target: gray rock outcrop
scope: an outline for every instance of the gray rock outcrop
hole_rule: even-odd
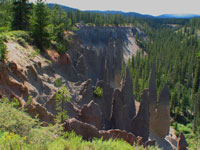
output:
[[[101,127],[102,112],[101,111],[98,104],[94,103],[94,101],[91,101],[88,105],[84,105],[80,112],[80,114],[78,116],[78,120],[83,121],[81,122],[87,123],[93,125],[99,130]]]
[[[93,94],[92,81],[93,80],[89,79],[88,80],[82,83],[81,85],[81,89],[79,93],[78,94],[79,96],[77,100],[77,104],[82,107],[84,104],[89,104],[89,103],[93,98]]]
[[[156,81],[155,70],[155,66],[153,63],[151,74],[149,85],[149,101],[150,119],[150,128],[152,132],[158,136],[159,136],[164,139],[168,134],[169,133],[170,123],[170,108],[169,110],[170,94],[168,89],[168,85],[166,84],[161,92],[159,99],[159,101],[157,104],[157,96]]]
[[[76,66],[77,71],[80,76],[82,80],[84,80],[88,79],[88,75],[87,72],[88,72],[86,64],[85,59],[83,55],[81,55],[78,59]]]
[[[159,99],[157,115],[157,124],[158,126],[156,128],[156,134],[158,135],[162,138],[163,138],[169,134],[170,122],[170,108],[169,104],[170,100],[170,95],[168,87],[168,85],[166,84],[161,92]]]
[[[78,119],[73,118],[71,119],[70,119],[66,121],[65,120],[64,127],[64,131],[68,131],[69,132],[73,131],[77,134],[82,136],[85,139],[100,138],[100,135],[97,128],[94,126],[87,123],[83,123],[83,122],[76,120]]]
[[[112,104],[112,98],[114,90],[113,88],[108,85],[108,84],[103,81],[98,81],[96,85],[96,87],[99,87],[103,89],[103,97],[101,98],[94,97],[94,101],[98,104],[99,104],[100,107],[102,112],[102,125],[101,129],[107,130],[111,128],[110,118],[111,114]]]
[[[140,105],[139,111],[136,117],[132,120],[131,125],[131,132],[135,134],[137,136],[143,137],[143,142],[146,142],[148,140],[149,134],[149,107],[148,94],[149,90],[147,89],[143,91],[142,98]]]
[[[155,112],[157,101],[157,95],[156,80],[155,65],[153,64],[150,78],[149,85],[149,106],[150,112],[152,115],[151,114],[150,118],[153,117],[153,116]],[[151,127],[151,122],[150,120],[150,125]],[[153,119],[151,119],[150,119],[151,120]]]
[[[123,130],[130,131],[131,120],[129,119],[127,110],[127,106],[125,105],[123,105],[123,97],[121,91],[118,89],[117,88],[114,92],[113,97],[112,111],[112,115],[111,119],[112,129],[119,129]]]
[[[72,58],[74,66],[78,69],[76,64],[79,62],[79,55],[83,55],[87,68],[87,72],[88,78],[92,78],[92,84],[95,85],[98,80],[103,80],[107,78],[107,82],[113,87],[120,87],[121,75],[121,70],[122,62],[127,62],[128,59],[135,55],[137,51],[141,51],[135,39],[136,33],[140,33],[139,30],[134,27],[89,27],[83,26],[79,30],[75,31],[74,39],[70,45],[69,52]],[[140,35],[144,37],[144,35]]]

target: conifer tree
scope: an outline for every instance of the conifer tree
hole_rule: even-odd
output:
[[[37,0],[36,5],[35,5],[33,10],[33,14],[31,18],[31,29],[32,35],[34,39],[35,44],[36,44],[39,49],[44,50],[44,48],[49,46],[50,40],[50,36],[47,30],[47,26],[48,26],[50,22],[49,19],[49,12],[48,8],[44,2],[42,1],[44,0]]]
[[[29,26],[29,17],[30,13],[31,5],[27,3],[29,1],[27,0],[15,0],[13,3],[13,14],[12,29],[17,30],[27,30]]]

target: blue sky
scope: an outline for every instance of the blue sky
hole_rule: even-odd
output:
[[[46,0],[46,2],[51,3],[55,3],[64,5],[82,10],[118,10],[126,12],[136,12],[144,14],[150,14],[155,16],[163,14],[200,14],[200,0]],[[33,1],[35,0],[30,0]]]

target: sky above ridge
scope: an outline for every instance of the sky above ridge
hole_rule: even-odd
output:
[[[80,9],[81,10],[115,10],[127,12],[135,12],[144,14],[148,14],[156,16],[163,14],[200,14],[200,0],[46,0],[47,3],[53,3],[60,4],[71,7]],[[32,2],[36,0],[30,0]]]

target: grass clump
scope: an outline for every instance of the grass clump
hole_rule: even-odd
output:
[[[94,95],[99,98],[102,98],[103,96],[103,89],[100,87],[98,85],[94,91]]]
[[[20,45],[25,46],[26,44],[26,42],[32,41],[29,39],[31,39],[28,32],[19,30],[16,31],[12,31],[4,32],[0,33],[0,37],[4,42],[5,40],[5,42],[10,40],[13,41],[19,42],[19,44],[22,44]]]

